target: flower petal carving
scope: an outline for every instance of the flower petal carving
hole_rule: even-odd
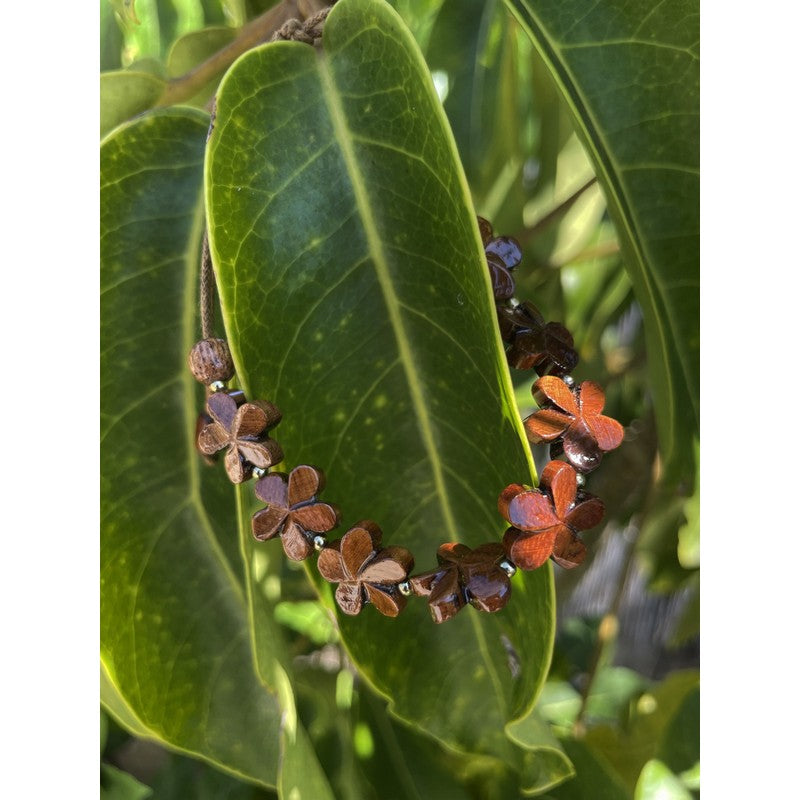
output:
[[[468,603],[485,612],[494,613],[504,607],[510,598],[511,586],[509,576],[498,564],[506,555],[502,544],[495,542],[482,545],[473,550],[460,543],[446,543],[440,546],[437,552],[438,568],[410,578],[409,582],[415,594],[427,597],[431,614],[435,622],[440,623],[449,620]]]
[[[585,547],[577,532],[596,526],[604,515],[604,506],[600,499],[586,493],[578,492],[576,471],[568,464],[561,461],[550,461],[542,472],[539,490],[533,490],[517,484],[507,486],[498,499],[498,509],[511,526],[504,535],[503,546],[510,559],[519,567],[526,570],[536,569],[551,557],[563,567],[570,568],[582,562],[586,554]]]
[[[381,614],[395,618],[405,606],[407,598],[398,591],[397,584],[405,580],[414,563],[412,554],[405,548],[393,546],[380,549],[382,533],[377,524],[365,519],[349,530],[339,539],[323,548],[317,563],[320,573],[327,581],[339,583],[335,595],[337,603],[345,614],[354,615],[359,614],[365,602],[371,602]]]
[[[307,465],[300,465],[292,470],[288,476],[282,473],[270,473],[259,480],[255,486],[255,495],[268,505],[255,513],[251,521],[253,536],[260,541],[265,541],[280,535],[284,550],[290,559],[300,561],[310,556],[313,551],[313,537],[308,533],[325,533],[337,527],[340,521],[340,512],[336,506],[319,501],[318,496],[325,484],[324,473],[315,467]]]
[[[247,402],[242,391],[218,391],[208,397],[206,409],[211,421],[200,430],[197,439],[197,447],[205,456],[210,456],[227,447],[224,462],[230,481],[240,483],[250,478],[254,467],[265,469],[282,460],[283,454],[279,444],[268,437],[268,431],[280,421],[281,413],[273,404],[262,401]]]
[[[600,414],[606,398],[602,389],[596,382],[586,381],[572,389],[560,378],[550,375],[539,378],[532,387],[533,396],[542,409],[527,417],[524,423],[529,440],[533,443],[552,442],[560,441],[565,455],[573,467],[583,472],[591,471],[598,466],[604,452],[614,449],[620,445],[624,436],[624,429],[620,423],[610,417]]]

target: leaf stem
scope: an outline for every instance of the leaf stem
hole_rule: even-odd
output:
[[[217,75],[225,70],[241,55],[248,50],[266,41],[287,21],[294,18],[306,19],[321,10],[326,4],[317,0],[282,0],[278,4],[243,26],[235,40],[186,73],[169,81],[157,102],[155,107],[162,107],[181,103],[191,98]]]
[[[583,193],[597,183],[597,177],[592,177],[571,195],[552,209],[530,226],[515,237],[523,246],[566,213],[577,201]]]

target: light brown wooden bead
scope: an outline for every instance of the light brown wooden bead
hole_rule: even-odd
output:
[[[208,386],[216,381],[227,381],[232,378],[235,372],[231,355],[226,341],[222,339],[211,338],[199,341],[192,349],[189,356],[189,366],[195,378],[200,382]]]

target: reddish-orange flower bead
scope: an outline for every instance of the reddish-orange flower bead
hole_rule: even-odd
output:
[[[542,472],[539,490],[532,490],[517,484],[507,486],[498,499],[498,508],[506,520],[513,526],[506,531],[503,544],[510,559],[519,567],[526,570],[536,569],[551,557],[563,567],[570,568],[578,565],[585,559],[586,550],[577,532],[596,526],[604,515],[604,505],[600,499],[588,494],[578,492],[576,471],[569,465],[560,461],[551,461]]]
[[[624,436],[624,427],[612,418],[601,414],[605,401],[603,389],[594,381],[585,381],[572,390],[560,377],[546,376],[537,380],[532,387],[533,396],[542,409],[527,418],[524,423],[529,440],[533,443],[563,441],[563,453],[574,467],[584,473],[598,466],[604,452],[612,450],[620,445]]]

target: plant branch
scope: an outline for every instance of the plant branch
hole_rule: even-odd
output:
[[[242,27],[236,39],[187,73],[168,82],[155,106],[162,107],[184,102],[192,97],[216,76],[225,70],[241,55],[248,50],[266,41],[288,21],[295,18],[305,19],[320,11],[327,4],[316,0],[283,0]]]
[[[592,687],[596,679],[603,656],[608,646],[616,639],[619,628],[619,612],[628,578],[634,563],[636,539],[638,538],[640,520],[631,521],[628,529],[632,528],[637,532],[631,541],[627,541],[628,549],[619,575],[619,579],[614,597],[609,609],[603,617],[598,628],[598,636],[586,680],[581,692],[581,705],[572,729],[573,737],[582,738],[586,730],[584,719],[587,710],[588,702]]]

